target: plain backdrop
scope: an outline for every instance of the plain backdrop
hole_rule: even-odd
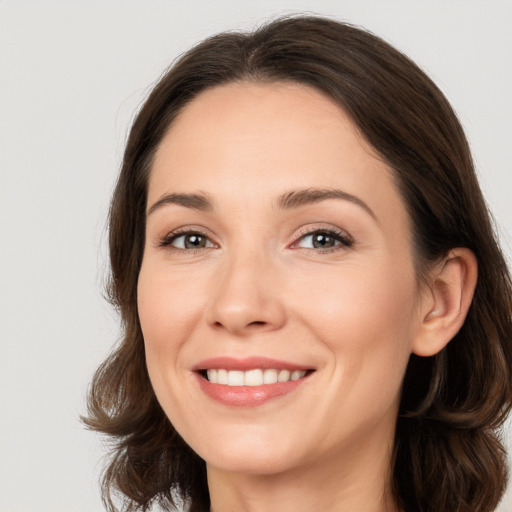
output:
[[[97,488],[103,450],[99,437],[84,430],[77,419],[84,410],[84,397],[91,374],[118,338],[118,318],[102,297],[102,284],[106,273],[105,218],[129,123],[145,95],[170,62],[195,42],[218,31],[233,28],[251,28],[268,17],[302,10],[326,14],[366,27],[392,43],[414,59],[434,78],[458,112],[472,145],[482,185],[497,221],[506,253],[511,254],[512,212],[511,190],[512,134],[512,0],[347,0],[169,1],[0,1],[0,291],[1,295],[0,408],[0,512],[96,512],[103,511]],[[512,511],[510,493],[499,511]]]

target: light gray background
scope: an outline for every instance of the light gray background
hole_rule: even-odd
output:
[[[106,266],[104,221],[129,122],[145,94],[171,60],[203,37],[228,28],[250,28],[267,16],[303,10],[332,15],[362,25],[384,37],[417,61],[438,83],[457,110],[470,138],[483,186],[496,217],[507,254],[511,255],[512,205],[510,201],[512,149],[512,0],[393,1],[389,0],[247,1],[42,1],[0,1],[0,222],[1,355],[0,360],[0,511],[4,512],[47,512],[102,511],[97,488],[102,448],[98,437],[83,430],[77,418],[84,409],[84,396],[90,376],[118,335],[117,318],[100,295]],[[510,493],[499,510],[512,511]]]

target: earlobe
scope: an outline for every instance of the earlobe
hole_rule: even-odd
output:
[[[413,341],[412,352],[417,355],[426,357],[434,355],[443,349],[462,327],[472,301],[477,279],[478,268],[476,259],[472,251],[466,248],[456,248],[451,250],[443,260],[431,273],[431,285],[425,292],[421,304],[419,329]]]

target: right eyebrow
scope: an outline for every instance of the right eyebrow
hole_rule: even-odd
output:
[[[213,203],[206,195],[196,194],[174,193],[169,193],[164,195],[159,199],[148,209],[147,216],[151,215],[152,213],[166,205],[174,204],[202,211],[211,211],[213,208]]]

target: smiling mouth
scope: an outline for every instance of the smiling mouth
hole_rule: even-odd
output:
[[[315,370],[298,370],[276,369],[252,369],[244,371],[240,370],[229,370],[220,368],[218,369],[208,369],[200,370],[199,373],[204,379],[213,384],[226,385],[232,387],[253,386],[260,386],[297,381],[304,378]]]

